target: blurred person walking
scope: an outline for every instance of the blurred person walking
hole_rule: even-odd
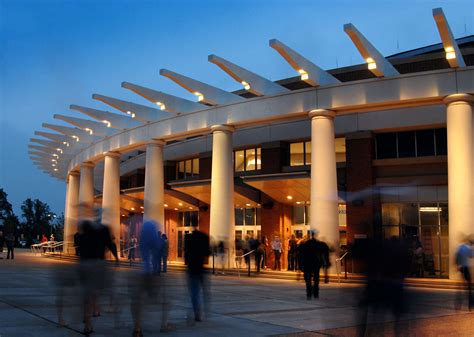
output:
[[[306,284],[306,291],[307,299],[310,301],[312,297],[317,298],[319,297],[319,289],[320,269],[324,268],[326,271],[329,266],[329,246],[324,242],[316,239],[316,231],[311,231],[311,238],[301,245],[300,251],[302,255],[304,279]]]
[[[169,253],[169,242],[166,234],[164,232],[162,235],[162,241],[163,245],[161,251],[161,264],[162,268],[161,271],[165,273],[167,272],[167,261]]]
[[[459,245],[455,257],[455,261],[458,268],[462,276],[466,283],[468,291],[468,305],[470,311],[474,305],[474,300],[472,292],[472,279],[470,269],[470,259],[473,257],[474,253],[472,246],[474,242],[474,237],[467,237],[463,243]],[[460,310],[462,301],[462,294],[458,293],[455,304],[456,309]]]
[[[170,304],[167,296],[166,285],[166,278],[160,274],[160,265],[161,251],[163,247],[163,242],[158,231],[156,222],[152,221],[146,221],[143,225],[140,234],[140,251],[142,258],[142,269],[134,274],[135,278],[130,280],[129,284],[131,299],[131,312],[134,325],[133,337],[139,337],[143,336],[142,327],[143,309],[145,301],[150,302],[160,301],[162,306],[161,328],[160,332],[169,332],[175,328],[168,322],[169,316]]]
[[[187,273],[188,277],[188,283],[194,314],[194,320],[198,322],[202,321],[203,317],[202,318],[203,311],[202,306],[204,306],[204,312],[209,313],[209,292],[207,275],[204,269],[205,260],[210,254],[210,244],[209,237],[205,234],[197,229],[197,226],[192,233],[186,236],[185,249],[185,253],[188,269]]]
[[[14,257],[14,253],[15,237],[13,233],[8,233],[5,239],[7,248],[7,258],[5,259],[10,259],[10,257],[13,261]]]
[[[132,235],[130,241],[129,250],[128,259],[134,261],[135,259],[135,253],[138,242],[138,241],[135,235]]]

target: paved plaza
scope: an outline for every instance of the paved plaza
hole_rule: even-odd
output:
[[[356,336],[358,303],[363,289],[360,285],[330,283],[322,286],[320,299],[307,301],[302,280],[280,280],[227,276],[211,276],[212,311],[203,322],[190,324],[188,318],[191,306],[186,285],[185,274],[179,270],[167,273],[168,283],[167,292],[171,301],[170,321],[176,328],[173,332],[159,333],[161,304],[152,302],[145,308],[144,327],[144,336],[166,335],[171,336],[246,336]],[[55,303],[57,291],[55,284],[59,276],[74,271],[74,263],[33,255],[27,251],[17,250],[16,260],[0,260],[0,337],[55,336],[80,336],[83,328],[80,310],[80,296],[77,288],[66,288],[64,311],[68,327],[58,327]],[[456,311],[454,307],[457,290],[417,289],[407,289],[407,296],[410,304],[398,325],[402,336],[472,336],[474,331],[473,314],[468,312],[465,303],[461,309]],[[113,276],[115,283],[114,288],[119,300],[121,310],[117,315],[107,311],[108,296],[101,297],[102,309],[101,316],[93,319],[94,332],[91,336],[132,336],[132,326],[128,280],[134,271],[127,268],[119,268]],[[369,323],[366,336],[394,336],[394,323],[391,315],[380,310],[369,315]]]

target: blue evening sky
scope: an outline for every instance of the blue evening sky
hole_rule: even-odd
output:
[[[360,63],[362,59],[342,29],[343,24],[351,22],[385,55],[441,42],[430,10],[437,7],[443,8],[456,38],[474,33],[473,0],[425,1],[406,0],[390,1],[301,1],[297,0],[265,1],[253,0],[219,1],[69,0],[0,0],[0,187],[5,189],[18,216],[22,201],[29,197],[38,198],[50,205],[54,211],[59,213],[64,209],[65,184],[50,177],[38,170],[29,160],[27,146],[35,130],[40,130],[43,122],[60,123],[51,117],[56,113],[88,118],[77,112],[67,110],[70,103],[110,110],[114,110],[90,97],[94,93],[109,95],[143,104],[149,104],[144,99],[120,87],[121,81],[128,81],[194,100],[194,96],[158,74],[160,68],[167,68],[227,90],[241,89],[239,85],[214,65],[207,62],[207,55],[212,53],[223,57],[273,80],[297,75],[268,44],[268,40],[278,38],[325,69]]]

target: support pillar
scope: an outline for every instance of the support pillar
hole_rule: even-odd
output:
[[[94,218],[93,210],[94,200],[94,168],[95,164],[91,162],[86,162],[81,164],[80,174],[79,195],[78,200],[79,206],[79,212],[78,216],[79,220],[87,220],[85,219],[93,220]]]
[[[148,144],[146,150],[145,186],[144,187],[144,216],[143,221],[152,220],[157,222],[158,228],[159,231],[164,232],[165,230],[164,224],[165,220],[164,213],[164,173],[163,150],[165,143],[164,141],[157,140]]]
[[[79,186],[79,173],[74,171],[69,173],[68,177],[67,186],[66,204],[65,211],[65,219],[63,239],[64,243],[64,249],[66,253],[70,247],[74,246],[74,235],[77,231],[78,217]]]
[[[233,153],[233,145],[232,136],[234,129],[233,127],[222,125],[211,126],[213,134],[212,161],[211,195],[210,216],[210,237],[213,242],[223,241],[229,249],[230,256],[234,256],[234,244],[235,238],[234,221],[234,190],[233,167],[232,155]]]
[[[120,153],[114,152],[108,152],[105,154],[102,201],[102,218],[101,220],[103,224],[109,227],[110,233],[114,241],[117,246],[117,250],[120,250]]]
[[[474,233],[474,224],[472,207],[473,195],[473,140],[473,108],[474,96],[466,94],[456,94],[446,97],[444,100],[447,106],[447,127],[448,149],[448,198],[449,220],[449,279],[458,279],[462,278],[456,268],[455,259],[455,254],[459,245],[460,245],[467,235]]]
[[[337,178],[335,142],[334,124],[335,112],[321,109],[310,111],[309,115],[311,119],[311,165],[310,226],[311,230],[315,230],[319,231],[318,238],[324,241],[335,250],[335,256],[338,256],[340,240],[339,235]],[[334,260],[332,264],[334,267]]]

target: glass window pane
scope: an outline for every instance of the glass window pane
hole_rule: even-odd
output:
[[[245,157],[246,165],[245,163],[246,171],[252,171],[256,169],[256,149],[249,149],[245,150]]]
[[[188,176],[188,177],[192,175],[192,160],[186,160],[185,162],[185,166],[186,176]]]
[[[235,224],[236,226],[240,226],[244,225],[244,213],[243,209],[239,208],[236,208],[235,211]]]
[[[398,138],[398,156],[399,158],[408,157],[415,157],[415,132],[413,131],[409,131],[405,132],[399,132],[397,136]]]
[[[397,156],[396,133],[382,133],[376,135],[376,141],[377,159],[396,158]]]
[[[309,225],[310,223],[310,206],[305,206],[305,212],[306,210],[305,219],[306,225]]]
[[[256,210],[256,224],[257,226],[261,226],[261,210],[262,209],[258,208]]]
[[[421,130],[416,132],[417,155],[418,157],[425,156],[431,156],[435,155],[434,134],[434,130]]]
[[[393,237],[399,237],[399,226],[383,226],[383,233],[384,239],[389,239]]]
[[[436,147],[436,155],[447,155],[447,132],[446,128],[442,128],[440,129],[435,129]]]
[[[196,158],[192,160],[193,162],[193,167],[192,171],[193,175],[199,175],[199,158]]]
[[[244,171],[244,165],[245,161],[244,154],[244,150],[239,150],[241,151],[235,151],[235,172],[239,172]]]
[[[255,169],[260,170],[261,168],[261,149],[260,147],[256,149],[257,151],[256,160],[257,168]]]
[[[305,142],[305,165],[310,165],[311,163],[311,142],[309,141],[310,142]]]
[[[248,226],[253,226],[255,223],[255,209],[253,208],[249,208],[245,209],[245,225]]]
[[[193,212],[189,212],[190,214],[190,225],[193,226],[197,227],[199,225],[198,218],[198,212],[194,211]]]
[[[386,226],[395,225],[397,226],[400,225],[400,205],[398,204],[386,203],[382,205],[382,225]]]
[[[290,144],[290,165],[293,166],[297,166],[304,165],[304,147],[302,142],[300,143],[294,143]]]
[[[180,161],[178,164],[178,177],[176,178],[180,179],[183,179],[185,176],[185,165],[184,161]]]
[[[305,206],[294,206],[293,209],[293,225],[304,225],[305,219],[304,215],[305,211]]]

